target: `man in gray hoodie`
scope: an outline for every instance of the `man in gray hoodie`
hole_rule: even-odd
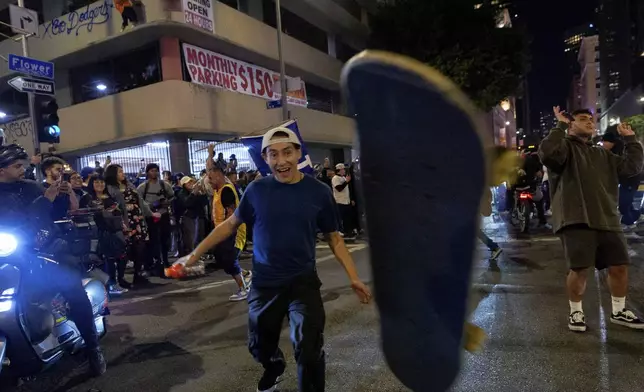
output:
[[[570,115],[561,111],[557,106],[553,110],[559,123],[542,142],[539,151],[539,156],[549,172],[553,230],[560,236],[570,269],[567,279],[567,288],[570,307],[569,330],[580,332],[587,330],[582,305],[582,298],[586,287],[588,270],[594,266],[597,270],[608,268],[608,284],[612,297],[612,310],[609,322],[636,329],[644,329],[644,323],[625,305],[628,283],[628,272],[629,256],[617,209],[619,176],[628,177],[639,174],[644,162],[643,147],[637,140],[629,124],[619,124],[618,131],[625,142],[624,156],[618,156],[592,143],[591,139],[597,128],[593,113],[588,110],[577,110]]]

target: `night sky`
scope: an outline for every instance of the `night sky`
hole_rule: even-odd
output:
[[[528,76],[531,105],[531,124],[538,127],[539,111],[552,110],[552,106],[557,105],[565,106],[573,72],[566,67],[564,52],[564,32],[568,29],[590,23],[596,23],[596,17],[595,10],[598,0],[513,0],[513,12],[519,15],[513,23],[525,25],[533,41],[530,49],[532,58],[531,71]]]

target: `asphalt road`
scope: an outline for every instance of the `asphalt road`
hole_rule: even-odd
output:
[[[486,232],[501,244],[505,251],[497,263],[487,261],[487,250],[482,246],[474,272],[472,303],[481,302],[472,317],[474,322],[486,330],[489,338],[481,352],[464,355],[463,371],[451,391],[531,391],[540,392],[639,391],[643,380],[641,366],[644,361],[644,334],[606,323],[610,310],[610,299],[603,276],[597,275],[597,282],[590,282],[584,302],[589,331],[584,334],[574,334],[567,330],[568,305],[563,284],[566,270],[561,247],[557,239],[546,232],[537,232],[529,236],[516,237],[498,218],[487,220]],[[87,379],[81,357],[68,360],[54,372],[44,374],[19,388],[19,392],[34,391],[170,392],[254,391],[262,369],[254,363],[246,348],[246,304],[227,302],[234,286],[221,271],[189,282],[157,281],[158,286],[144,292],[130,293],[112,304],[109,332],[103,342],[109,361],[109,373],[98,379]],[[327,392],[406,391],[387,368],[379,348],[377,316],[374,305],[361,306],[348,287],[344,272],[326,249],[320,249],[318,255],[319,268],[327,314],[326,342],[327,360]],[[644,249],[642,236],[628,235],[633,259],[629,306],[639,309],[644,300],[643,279]],[[291,346],[285,329],[281,345],[287,356],[289,366],[280,392],[297,392]],[[369,282],[368,246],[360,243],[351,246],[361,276]]]

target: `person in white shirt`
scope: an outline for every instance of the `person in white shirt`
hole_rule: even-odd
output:
[[[341,163],[336,165],[336,174],[332,179],[333,195],[339,211],[342,223],[343,232],[345,236],[354,234],[355,226],[353,222],[354,217],[353,210],[353,204],[350,193],[349,184],[351,180],[351,176],[346,174],[346,169],[344,164]]]

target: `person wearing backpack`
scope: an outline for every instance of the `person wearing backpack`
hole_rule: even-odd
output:
[[[152,258],[156,259],[158,263],[156,266],[160,275],[164,278],[163,268],[169,267],[168,254],[170,250],[170,239],[172,230],[171,223],[171,205],[175,195],[171,186],[159,178],[159,167],[156,163],[151,163],[146,166],[146,181],[139,185],[137,190],[142,200],[148,204],[153,212],[157,212],[162,216],[158,219],[152,218],[147,218],[150,235],[150,243]],[[149,264],[148,269],[153,269],[153,266]]]

